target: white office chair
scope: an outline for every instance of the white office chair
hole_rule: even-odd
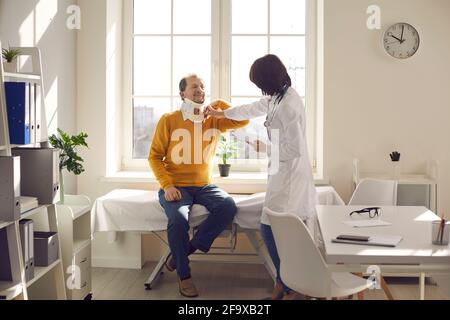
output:
[[[393,180],[362,179],[357,186],[348,204],[349,205],[356,205],[379,206],[395,206],[397,203],[397,181]]]
[[[349,205],[374,206],[397,206],[397,193],[398,181],[393,180],[362,179],[357,186],[348,204]],[[381,286],[386,295],[389,300],[393,300],[393,297],[384,279],[384,277],[380,276]]]
[[[319,298],[343,297],[355,294],[363,291],[369,287],[371,283],[362,278],[349,273],[340,273],[331,272],[315,244],[313,239],[307,228],[301,219],[295,215],[284,213],[277,213],[267,208],[263,208],[269,217],[281,263],[281,268],[280,272],[282,280],[288,287],[298,292],[312,297]]]

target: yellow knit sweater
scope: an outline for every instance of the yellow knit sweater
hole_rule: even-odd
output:
[[[210,183],[211,174],[212,170],[211,165],[212,159],[216,153],[217,144],[220,134],[233,129],[237,129],[246,126],[250,121],[236,121],[228,119],[219,119],[210,117],[202,123],[193,123],[192,121],[183,119],[182,112],[179,110],[174,112],[163,115],[158,124],[154,134],[148,158],[151,167],[161,187],[165,190],[170,187],[175,186],[192,186],[201,187]],[[219,108],[225,110],[230,107],[226,102],[220,101]]]

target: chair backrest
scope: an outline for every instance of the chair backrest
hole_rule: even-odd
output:
[[[292,214],[275,212],[265,207],[264,209],[269,218],[281,263],[280,268],[281,279],[287,286],[296,291],[314,297],[326,297],[329,295],[331,282],[331,275],[321,254],[316,246],[312,237],[303,221],[297,216]]]
[[[393,180],[362,179],[359,183],[356,188],[348,204],[349,205],[389,206],[393,206],[397,205],[397,181]]]

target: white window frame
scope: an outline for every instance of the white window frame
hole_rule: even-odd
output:
[[[133,159],[133,106],[131,102],[133,98],[133,8],[133,0],[124,0],[123,23],[123,101],[122,116],[122,147],[123,153],[121,162],[123,171],[150,171],[147,159]],[[211,81],[211,99],[223,98],[227,100],[231,100],[231,0],[212,0],[211,5],[212,14],[211,21],[219,21],[219,23],[212,23],[211,33],[212,37],[211,48],[212,52]],[[307,107],[306,111],[307,121],[307,134],[309,151],[314,170],[316,170],[317,158],[317,136],[316,132],[317,124],[316,114],[317,90],[317,3],[313,0],[306,0],[306,36],[305,40],[306,50],[306,87]],[[234,171],[257,172],[265,171],[267,167],[267,159],[253,160],[238,160],[230,160]],[[270,10],[270,2],[275,0],[268,0],[268,5]],[[229,19],[222,18],[229,17]]]

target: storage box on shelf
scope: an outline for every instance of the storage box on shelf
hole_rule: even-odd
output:
[[[0,156],[0,216],[0,220],[9,221],[19,220],[20,215],[20,158],[16,157]]]

